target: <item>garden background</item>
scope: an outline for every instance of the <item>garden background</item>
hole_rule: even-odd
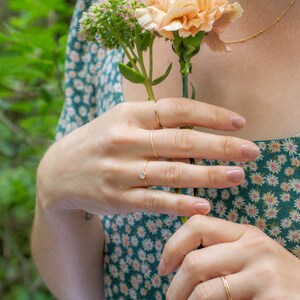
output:
[[[39,160],[45,151],[53,141],[57,122],[64,101],[64,89],[63,85],[65,50],[68,30],[75,0],[0,0],[0,243],[1,247],[0,266],[0,300],[53,299],[43,284],[36,271],[30,255],[30,246],[29,242],[35,202],[35,175]]]

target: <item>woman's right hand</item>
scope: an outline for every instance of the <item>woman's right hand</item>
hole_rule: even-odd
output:
[[[236,186],[242,182],[245,174],[240,167],[218,166],[198,166],[177,161],[188,157],[238,161],[250,161],[259,155],[259,148],[251,142],[234,137],[209,134],[189,129],[181,129],[177,127],[189,125],[231,131],[241,129],[245,123],[244,119],[237,114],[222,108],[188,99],[178,98],[157,100],[157,110],[163,129],[159,129],[155,114],[153,101],[127,102],[120,104],[101,116],[71,133],[50,147],[39,166],[37,188],[37,195],[41,205],[48,210],[82,210],[97,215],[125,213],[138,211],[164,213],[189,216],[200,213],[205,214],[210,210],[209,202],[204,199],[145,188],[145,182],[138,176],[146,165],[146,181],[151,186],[192,187],[209,187],[220,188]],[[153,144],[160,158],[173,158],[174,162],[156,159],[152,148],[150,135],[153,128]]]

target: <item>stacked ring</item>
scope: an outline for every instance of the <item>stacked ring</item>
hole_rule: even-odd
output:
[[[146,174],[147,176],[146,169],[147,165],[149,161],[146,161],[144,165],[143,170],[140,172],[139,177],[139,178],[143,180],[146,187],[150,187],[149,186],[146,179]]]
[[[153,136],[154,130],[151,130],[150,135],[150,139],[151,147],[156,158],[160,158],[159,157],[157,153],[154,145],[154,141]]]
[[[227,298],[227,300],[233,300],[231,293],[231,292],[227,279],[226,280],[225,276],[221,276],[221,278],[223,282],[224,287],[226,292]]]
[[[157,100],[154,100],[154,107],[155,117],[157,122],[160,129],[164,128],[163,127],[161,124],[157,109]]]

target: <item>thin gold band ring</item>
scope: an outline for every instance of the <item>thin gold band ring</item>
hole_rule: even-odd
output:
[[[160,158],[159,157],[156,151],[154,144],[154,140],[153,136],[154,130],[151,130],[150,135],[150,139],[151,147],[156,158]]]
[[[224,287],[226,292],[227,298],[227,300],[233,300],[231,293],[231,292],[227,279],[226,280],[225,276],[221,276],[221,278],[223,282]]]
[[[160,119],[158,114],[157,105],[157,100],[154,100],[154,107],[155,117],[157,122],[160,129],[164,128],[163,127],[161,124]]]

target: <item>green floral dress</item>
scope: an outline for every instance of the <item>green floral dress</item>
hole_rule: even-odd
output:
[[[261,155],[254,161],[247,163],[231,163],[224,161],[212,161],[200,160],[198,164],[209,165],[238,165],[244,168],[247,177],[240,186],[226,189],[199,189],[201,196],[210,200],[212,207],[212,215],[232,221],[247,224],[254,224],[300,259],[300,136],[290,138],[257,142],[261,150]],[[105,251],[104,255],[105,269],[105,289],[106,299],[163,299],[173,274],[166,277],[160,277],[157,273],[157,268],[164,244],[168,239],[181,225],[180,218],[166,215],[139,213],[133,213],[126,215],[104,216],[102,220],[105,233]],[[57,131],[57,139],[97,117],[122,101],[121,78],[116,65],[124,58],[121,51],[108,51],[93,43],[86,43],[78,33],[78,22],[83,10],[86,10],[93,1],[89,0],[78,0],[70,31],[67,53],[66,68],[66,101],[62,112]],[[187,189],[185,193],[191,193],[191,189]],[[161,186],[159,189],[170,190]]]

